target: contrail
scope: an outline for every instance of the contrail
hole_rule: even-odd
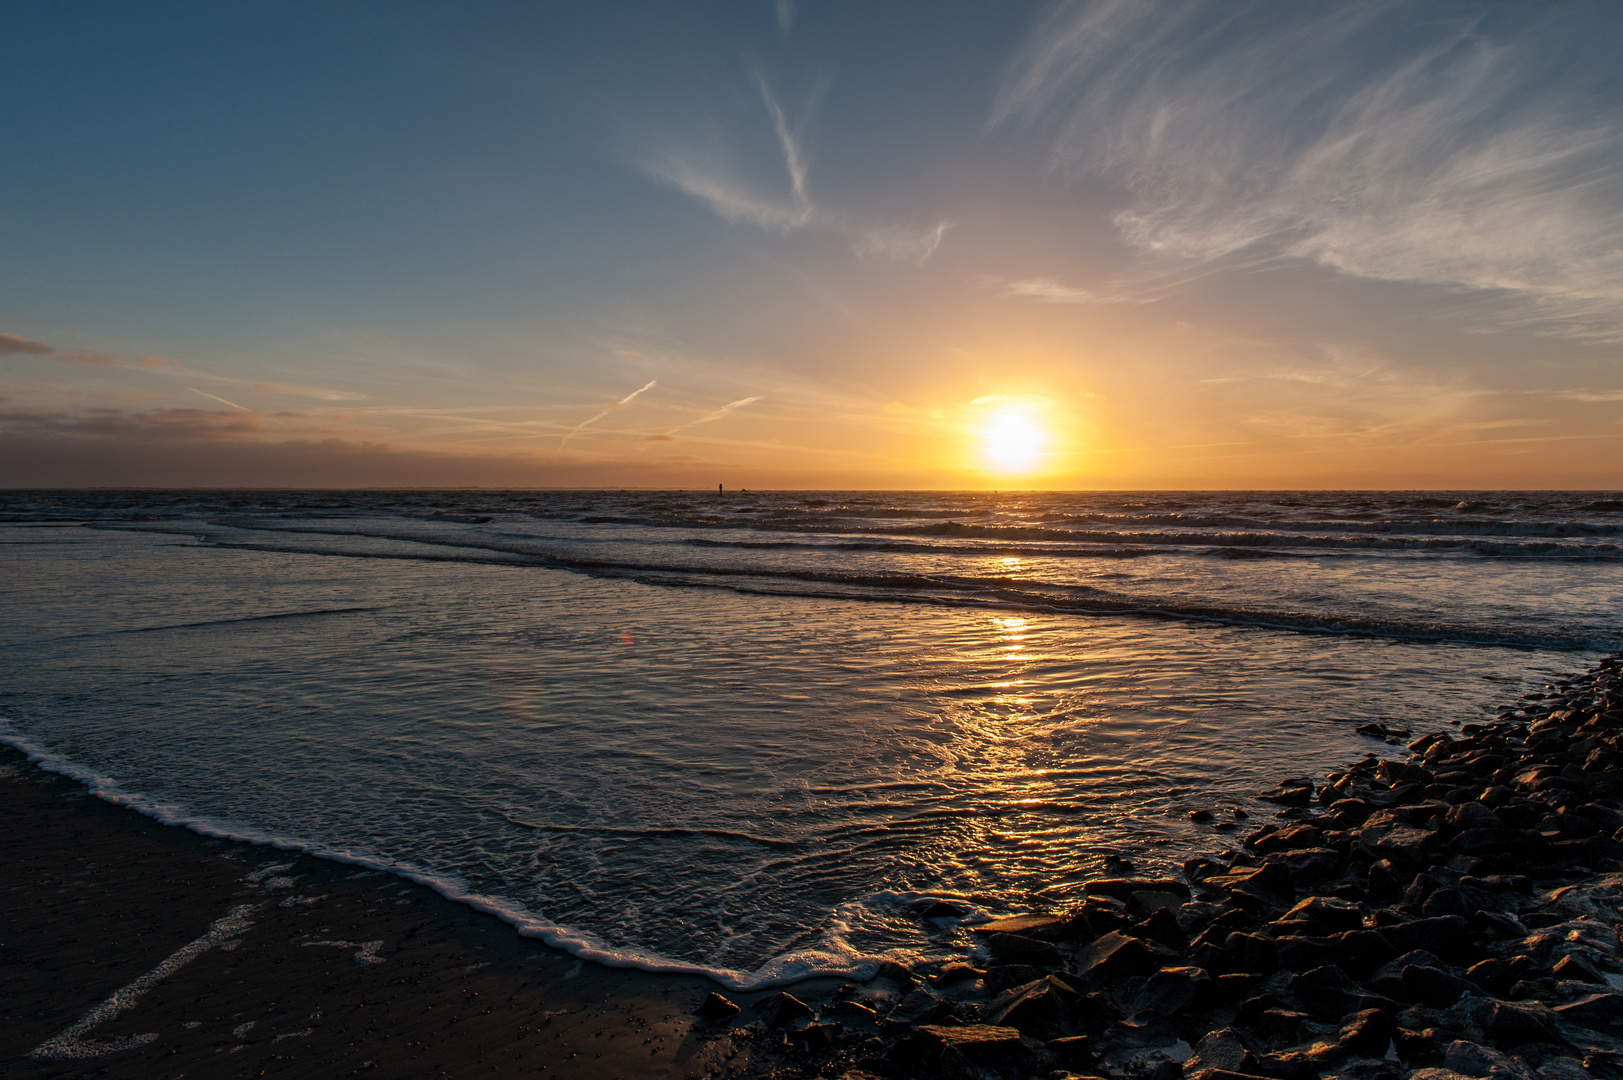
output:
[[[245,407],[229,401],[216,395],[205,392],[193,387],[191,390],[196,393],[231,407],[244,411],[252,411]]]
[[[625,406],[639,395],[655,386],[658,380],[650,380],[647,384],[634,391],[589,419],[582,422],[561,437],[560,448],[564,445],[568,438],[572,437],[584,428],[606,416],[615,409]]]
[[[671,429],[664,434],[670,435],[693,426],[722,418],[734,410],[762,399],[760,396],[752,396],[732,402],[695,420]]]

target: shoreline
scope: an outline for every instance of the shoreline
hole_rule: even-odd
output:
[[[378,1076],[532,1075],[591,1078],[770,1076],[774,1058],[745,1031],[735,1035],[694,1020],[693,1010],[721,986],[703,977],[604,967],[522,936],[510,924],[398,876],[244,842],[210,838],[98,799],[76,780],[49,772],[7,745],[0,748],[0,858],[9,871],[0,882],[0,1071],[17,1078],[99,1076],[110,1067],[119,1077]],[[799,985],[810,998],[840,982],[824,978]],[[733,995],[747,1007],[766,992]]]
[[[1224,852],[1187,860],[1181,877],[1093,879],[1080,905],[966,926],[978,942],[964,961],[884,968],[862,985],[831,976],[740,994],[704,976],[605,967],[524,936],[510,923],[394,873],[194,832],[95,797],[85,785],[0,746],[0,803],[11,826],[0,845],[12,872],[0,886],[5,940],[0,942],[0,1057],[16,1077],[130,1076],[528,1075],[602,1077],[1049,1078],[1355,1080],[1534,1080],[1623,1079],[1623,661],[1613,658],[1485,721],[1416,738],[1405,761],[1366,759],[1317,781],[1287,780],[1265,796],[1282,809]],[[917,916],[959,926],[967,912],[940,902]]]

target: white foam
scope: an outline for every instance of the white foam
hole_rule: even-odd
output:
[[[413,866],[196,814],[178,803],[157,800],[125,789],[117,780],[77,763],[0,718],[0,742],[14,747],[43,769],[82,783],[90,794],[109,803],[204,836],[261,845],[391,874],[431,889],[446,898],[498,918],[515,927],[520,934],[585,960],[609,967],[706,977],[735,992],[748,992],[782,986],[813,977],[836,977],[862,981],[872,977],[884,961],[905,962],[913,957],[895,951],[866,955],[849,944],[852,924],[865,910],[909,907],[932,898],[922,894],[880,892],[842,904],[831,915],[826,928],[815,946],[774,957],[753,971],[705,965],[667,957],[649,950],[612,945],[593,933],[552,922],[515,903],[472,891],[460,878]],[[265,876],[287,866],[265,866],[248,877]]]

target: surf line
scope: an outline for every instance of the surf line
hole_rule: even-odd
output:
[[[203,935],[179,949],[151,970],[113,993],[106,1001],[92,1008],[59,1035],[45,1041],[27,1055],[34,1060],[80,1060],[98,1057],[148,1044],[159,1037],[155,1032],[104,1041],[95,1041],[84,1037],[94,1028],[109,1021],[132,1006],[140,996],[208,950],[237,937],[250,926],[249,915],[258,905],[248,904],[235,907],[226,915],[213,923]]]

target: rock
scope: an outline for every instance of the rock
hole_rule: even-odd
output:
[[[1189,812],[1188,816],[1191,822],[1200,823],[1208,822],[1213,820],[1214,816],[1211,811],[1204,809],[1196,809]]]
[[[1319,829],[1310,825],[1303,824],[1282,829],[1264,836],[1253,844],[1246,845],[1261,853],[1267,853],[1323,846],[1323,836]]]
[[[1345,861],[1338,851],[1327,848],[1310,848],[1288,851],[1280,854],[1296,883],[1310,883],[1321,882],[1341,874],[1345,868]]]
[[[791,1045],[804,1050],[827,1050],[834,1045],[838,1036],[843,1033],[843,1026],[840,1022],[812,1023],[804,1027],[790,1030],[786,1034],[787,1039]]]
[[[1305,928],[1299,932],[1310,934],[1314,936],[1324,936],[1362,929],[1366,908],[1362,905],[1330,897],[1315,896],[1304,900],[1292,907],[1275,925],[1288,924],[1303,924]]]
[[[1466,971],[1466,977],[1490,993],[1499,994],[1518,980],[1507,961],[1501,958],[1494,957],[1477,963]]]
[[[1211,1080],[1219,1080],[1209,1075],[1214,1071],[1258,1075],[1259,1061],[1242,1040],[1238,1032],[1231,1028],[1224,1028],[1205,1035],[1195,1047],[1193,1053],[1184,1064],[1184,1077],[1191,1078],[1206,1076]]]
[[[1094,1064],[1088,1035],[1057,1038],[1045,1043],[1045,1050],[1052,1054],[1062,1068],[1073,1069],[1089,1068]]]
[[[992,920],[969,927],[971,933],[984,937],[1000,933],[1017,935],[1044,940],[1052,940],[1057,937],[1062,926],[1062,919],[1049,915],[1023,915]]]
[[[1162,907],[1131,929],[1133,936],[1156,943],[1176,951],[1181,951],[1187,948],[1189,943],[1187,937],[1170,907]],[[1145,894],[1133,894],[1137,897]],[[1164,896],[1169,894],[1154,894]]]
[[[1091,974],[1104,979],[1118,979],[1133,975],[1146,975],[1161,968],[1160,958],[1140,939],[1117,932],[1111,932],[1091,943],[1078,957],[1076,967],[1078,974]]]
[[[1341,935],[1336,939],[1338,947],[1337,957],[1333,962],[1357,978],[1363,978],[1398,956],[1398,950],[1377,930],[1355,930]]]
[[[969,909],[960,905],[945,901],[935,901],[919,913],[921,918],[928,919],[941,919],[960,918],[970,913]]]
[[[1403,1000],[1422,1004],[1435,1008],[1446,1008],[1474,989],[1474,985],[1435,966],[1411,965],[1403,969],[1401,979]]]
[[[1082,998],[1077,992],[1057,977],[1050,976],[1028,985],[1008,991],[987,1006],[986,1017],[995,1026],[1016,1028],[1025,1034],[1048,1038],[1066,1034],[1065,1028],[1074,1008]]]
[[[1341,950],[1338,939],[1290,935],[1277,938],[1276,945],[1279,966],[1289,970],[1304,970],[1338,962]]]
[[[1436,955],[1424,950],[1417,949],[1407,952],[1384,965],[1366,980],[1369,987],[1385,995],[1395,997],[1402,995],[1402,985],[1403,971],[1410,966],[1442,967],[1442,962]]]
[[[1113,897],[1124,901],[1135,892],[1146,891],[1171,892],[1187,897],[1189,893],[1188,885],[1175,879],[1159,878],[1108,878],[1091,880],[1083,883],[1084,892],[1090,896],[1096,895]]]
[[[1167,909],[1175,910],[1185,902],[1187,895],[1161,890],[1140,890],[1129,895],[1126,902],[1129,914],[1143,918]]]
[[[990,934],[986,939],[988,949],[999,962],[1006,963],[1029,964],[1038,966],[1057,967],[1062,959],[1058,950],[1053,944],[1030,937],[1012,933],[999,932]]]
[[[1444,957],[1459,955],[1462,949],[1469,945],[1470,924],[1461,916],[1452,915],[1432,918],[1424,918],[1379,929],[1393,946],[1403,950],[1428,949]]]
[[[1197,987],[1210,984],[1212,980],[1206,971],[1197,967],[1162,968],[1150,977],[1125,1007],[1129,1016],[1151,1011],[1170,1017],[1193,1002],[1199,992]]]
[[[1453,807],[1446,815],[1445,820],[1448,825],[1458,830],[1498,830],[1504,828],[1504,823],[1486,806],[1479,802],[1468,802]]]
[[[1360,1011],[1343,1020],[1337,1039],[1337,1045],[1347,1053],[1363,1056],[1376,1057],[1384,1056],[1391,1039],[1393,1025],[1389,1016],[1379,1010],[1370,1009]]]
[[[1536,1080],[1532,1070],[1515,1058],[1495,1050],[1459,1039],[1448,1046],[1444,1054],[1444,1068],[1463,1076],[1491,1078],[1495,1080]]]
[[[1395,1009],[1395,1003],[1385,998],[1368,993],[1335,965],[1326,965],[1297,975],[1290,982],[1291,991],[1307,1010],[1319,1019],[1328,1020],[1338,1018],[1348,1013],[1370,1008]]]
[[[1436,890],[1427,898],[1422,906],[1422,914],[1429,918],[1444,916],[1468,916],[1475,910],[1467,901],[1463,893],[1454,888],[1441,888]]]
[[[832,1002],[823,1009],[824,1016],[832,1015],[858,1023],[870,1025],[877,1023],[878,1015],[874,1009],[855,1001],[845,1000]]]
[[[1232,969],[1244,972],[1268,973],[1277,970],[1279,961],[1275,940],[1260,933],[1230,933],[1224,943],[1223,948]]]
[[[779,992],[771,995],[756,1002],[755,1007],[757,1013],[767,1028],[779,1028],[795,1026],[810,1022],[813,1018],[813,1010],[803,1002],[787,992]]]
[[[1558,1007],[1554,1010],[1562,1020],[1586,1027],[1608,1026],[1623,1021],[1623,994],[1611,993],[1597,993]]]
[[[1542,1005],[1490,1000],[1477,1011],[1477,1018],[1485,1036],[1498,1045],[1512,1048],[1533,1042],[1545,1041],[1557,1036],[1550,1010]]]
[[[936,995],[920,987],[908,993],[902,999],[888,1014],[887,1019],[906,1024],[918,1024],[934,1022],[951,1013],[951,1006]],[[780,1026],[769,1020],[768,1027]],[[788,994],[782,994],[781,997],[790,998]]]
[[[739,1006],[724,996],[711,992],[695,1010],[695,1014],[704,1020],[714,1023],[722,1023],[730,1020],[740,1012]]]
[[[1578,954],[1573,953],[1563,957],[1553,967],[1552,973],[1557,980],[1574,980],[1601,984],[1609,987],[1610,984],[1605,977],[1595,966]]]
[[[965,963],[953,963],[945,966],[930,980],[938,985],[945,985],[954,982],[975,979],[980,979],[987,975],[987,971]]]
[[[996,1066],[1027,1060],[1029,1052],[1017,1029],[983,1024],[959,1026],[945,1026],[925,1025],[916,1029],[918,1035],[936,1050],[940,1058],[951,1059],[954,1054],[973,1065]]]
[[[1011,964],[1007,965],[992,965],[987,968],[983,977],[984,987],[988,993],[997,994],[1012,987],[1025,985],[1043,977],[1047,973],[1042,969],[1034,966],[1022,964]]]

